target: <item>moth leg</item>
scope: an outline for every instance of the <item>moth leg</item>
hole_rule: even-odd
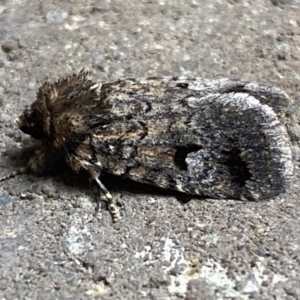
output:
[[[16,175],[24,174],[29,172],[29,168],[27,167],[23,167],[18,170],[14,171],[10,174],[8,174],[8,175],[1,178],[0,177],[0,182],[4,181],[11,178],[18,176]]]
[[[103,192],[108,204],[108,208],[112,216],[113,222],[116,222],[122,218],[118,207],[114,199],[110,193],[99,179],[100,178],[96,177],[95,180],[99,187],[102,192]]]
[[[8,175],[1,178],[0,177],[0,182],[17,176],[17,175],[29,173],[33,172],[34,174],[43,173],[46,165],[47,159],[45,155],[45,146],[41,146],[40,148],[35,150],[33,155],[32,155],[28,161],[26,166],[22,167]]]

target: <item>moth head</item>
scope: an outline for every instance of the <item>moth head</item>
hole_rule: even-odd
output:
[[[27,134],[36,139],[47,139],[51,138],[51,133],[50,129],[51,117],[54,113],[55,108],[59,110],[61,104],[63,105],[64,101],[61,101],[65,98],[64,96],[64,92],[67,86],[67,79],[62,79],[54,83],[46,82],[42,84],[37,93],[37,97],[35,101],[30,106],[25,108],[23,112],[16,121],[18,126],[20,130]]]
[[[35,109],[31,107],[29,108],[25,108],[25,109],[22,115],[21,115],[17,118],[16,122],[20,130],[29,135],[33,138],[38,139],[42,139],[46,137],[47,135],[44,130],[42,122],[40,122],[40,119],[39,112]]]
[[[55,82],[46,82],[38,89],[36,101],[32,103],[30,107],[25,108],[23,114],[18,118],[17,123],[20,130],[36,139],[56,140],[59,131],[61,135],[62,128],[58,127],[58,121],[62,116],[80,112],[82,113],[91,114],[91,104],[97,104],[99,109],[105,110],[109,107],[105,101],[99,101],[99,90],[101,89],[101,85],[95,84],[87,78],[89,73],[83,70],[79,74],[75,74],[63,77]],[[64,128],[63,134],[65,134],[73,128]]]
[[[48,139],[50,136],[50,121],[51,117],[47,102],[48,102],[49,95],[43,91],[43,87],[38,90],[36,101],[31,104],[31,106],[25,108],[23,112],[16,121],[18,126],[20,130],[27,134],[36,139]]]

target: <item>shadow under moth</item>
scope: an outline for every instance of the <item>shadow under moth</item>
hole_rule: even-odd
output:
[[[91,180],[95,181],[107,199],[114,221],[120,218],[119,211],[112,196],[101,181],[101,175],[105,172],[131,179],[140,182],[193,195],[201,195],[209,197],[258,201],[279,195],[288,188],[293,172],[292,156],[289,137],[280,116],[284,113],[289,105],[289,97],[279,89],[244,81],[225,79],[215,80],[181,77],[162,77],[142,79],[128,79],[96,83],[88,79],[87,71],[64,77],[53,83],[46,82],[39,89],[36,100],[24,110],[17,122],[20,130],[42,143],[21,172],[43,173],[49,150],[59,154],[75,172],[85,170]]]

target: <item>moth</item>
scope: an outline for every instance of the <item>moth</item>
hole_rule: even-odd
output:
[[[177,77],[159,77],[143,79],[122,79],[111,82],[102,82],[96,83],[89,79],[87,72],[82,71],[77,74],[66,76],[53,83],[46,82],[39,88],[36,99],[17,120],[19,129],[39,141],[40,145],[23,170],[27,172],[39,173],[43,172],[46,162],[50,160],[49,151],[57,154],[76,172],[84,170],[89,178],[96,183],[107,199],[109,208],[115,221],[121,217],[113,198],[100,179],[102,174],[109,173],[140,182],[193,195],[202,195],[207,197],[258,201],[279,195],[288,188],[293,172],[293,165],[289,137],[280,116],[284,113],[289,105],[289,98],[285,93],[278,89],[245,81],[226,79],[212,80],[199,78]]]

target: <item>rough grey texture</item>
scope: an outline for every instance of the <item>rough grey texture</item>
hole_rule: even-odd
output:
[[[104,181],[115,197],[120,197],[122,202],[126,202],[124,219],[112,225],[109,213],[105,210],[95,216],[95,199],[99,196],[96,187],[68,172],[51,177],[38,177],[23,175],[1,184],[0,237],[0,298],[60,299],[71,298],[90,299],[96,297],[103,299],[197,299],[201,294],[208,299],[224,298],[287,299],[299,299],[300,249],[299,173],[297,169],[292,187],[284,196],[261,203],[204,200],[194,199],[184,204],[175,198],[180,195],[163,192],[158,189],[109,177]],[[52,1],[17,1],[13,0],[0,3],[0,88],[1,118],[0,123],[1,173],[8,173],[22,165],[21,159],[27,160],[29,154],[21,149],[33,142],[17,130],[13,121],[35,97],[37,87],[43,82],[85,67],[93,70],[95,80],[112,80],[122,77],[142,77],[160,75],[187,75],[211,78],[232,77],[277,86],[287,92],[295,102],[291,106],[286,122],[294,144],[294,154],[298,151],[299,97],[297,93],[300,75],[300,28],[300,1],[249,1],[213,0],[203,4],[199,1],[87,1],[84,5],[80,0],[67,3]]]

